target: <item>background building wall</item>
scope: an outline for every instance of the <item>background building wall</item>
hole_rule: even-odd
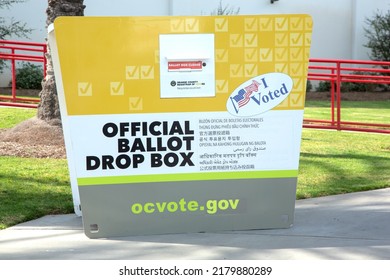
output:
[[[381,12],[384,14],[390,10],[390,0],[352,0],[355,7],[353,8],[354,16],[353,14],[354,20],[353,33],[352,52],[353,50],[352,57],[355,59],[370,59],[369,56],[370,50],[363,46],[367,42],[364,31],[364,27],[368,27],[365,21],[368,18],[372,18],[376,14]]]
[[[225,0],[222,4],[240,8],[240,14],[273,14],[300,13],[309,14],[313,17],[314,27],[311,53],[311,57],[334,58],[351,58],[352,28],[352,17],[351,8],[353,0],[324,0],[320,1],[306,0],[280,0],[271,4],[269,0],[247,0],[243,1],[237,0]],[[173,0],[174,5],[174,14],[183,15],[187,15],[208,14],[216,8],[219,4],[220,0]]]

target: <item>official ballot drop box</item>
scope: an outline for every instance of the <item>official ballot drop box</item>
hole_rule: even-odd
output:
[[[49,40],[55,72],[76,214],[82,214],[85,233],[89,238],[148,234],[279,228],[289,228],[293,223],[308,62],[311,41],[312,19],[307,15],[249,15],[245,16],[143,17],[63,17],[56,20],[49,33]]]

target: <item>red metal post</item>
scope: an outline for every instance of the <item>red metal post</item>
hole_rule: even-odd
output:
[[[43,70],[44,68],[43,73],[43,77],[46,78],[47,72],[47,60],[46,55],[47,51],[47,47],[46,43],[43,47],[43,65],[44,63]]]
[[[335,124],[335,101],[334,97],[335,93],[334,84],[335,84],[333,78],[332,79],[330,83],[331,83],[331,116],[332,126],[336,125]],[[331,71],[332,73],[332,77],[334,74],[334,69],[332,69]]]
[[[12,84],[12,98],[13,102],[15,102],[16,96],[16,63],[14,58],[12,58],[11,61],[11,66]],[[13,57],[15,53],[15,52],[14,48],[13,47],[11,51],[12,55]]]
[[[337,80],[336,89],[337,107],[337,130],[341,130],[341,63],[339,60],[337,63]]]

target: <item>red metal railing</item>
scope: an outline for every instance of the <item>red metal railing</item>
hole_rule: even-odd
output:
[[[12,106],[19,107],[36,108],[39,102],[39,98],[33,98],[17,97],[16,92],[16,62],[19,61],[40,62],[43,63],[43,72],[45,77],[46,71],[46,58],[45,54],[47,50],[47,45],[42,43],[20,42],[16,41],[0,40],[0,59],[7,60],[11,60],[11,81],[12,87],[11,92],[11,96],[0,96],[0,105]],[[8,102],[1,102],[6,101]]]
[[[359,83],[384,84],[390,84],[390,62],[357,60],[343,60],[321,59],[310,59],[309,67],[308,80],[325,81],[329,81],[331,86],[331,120],[322,120],[304,119],[304,127],[309,128],[331,129],[369,132],[386,133],[390,133],[390,124],[385,124],[361,122],[341,121],[341,96],[342,94],[341,89],[342,83],[346,82]]]

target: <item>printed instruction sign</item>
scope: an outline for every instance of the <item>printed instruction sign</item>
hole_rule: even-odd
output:
[[[210,97],[215,97],[215,50],[214,34],[199,34],[163,34],[159,35],[160,76],[161,96],[163,98]]]
[[[311,39],[312,24],[311,17],[306,15],[258,15],[252,16],[152,17],[65,17],[57,19],[48,37],[52,50],[76,214],[83,216],[85,234],[91,238],[145,234],[276,228],[286,228],[293,224],[307,69]]]

